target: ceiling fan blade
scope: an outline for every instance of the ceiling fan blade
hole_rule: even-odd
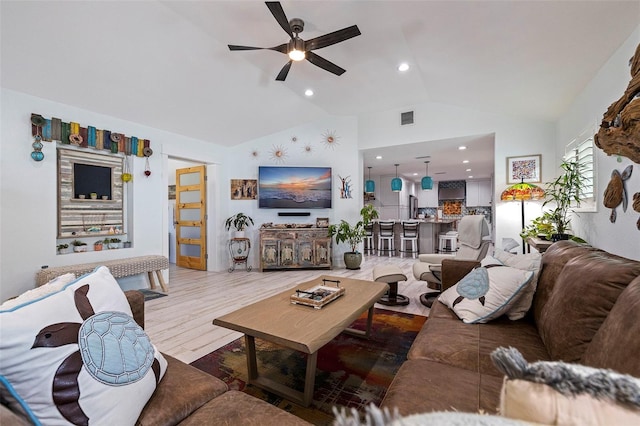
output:
[[[228,45],[229,49],[232,51],[252,50],[256,50],[267,49],[269,48],[256,47],[244,46],[232,45]]]
[[[306,51],[306,59],[313,64],[323,69],[339,76],[343,74],[346,70],[321,57],[318,55],[310,51]]]
[[[278,46],[267,48],[270,50],[276,51],[280,52],[284,54],[288,54],[288,43],[285,43]]]
[[[280,3],[281,2],[265,2],[267,6],[276,20],[279,24],[291,38],[293,38],[293,34],[290,27],[289,22]]]
[[[290,60],[281,70],[276,78],[277,81],[285,81],[286,78],[291,67],[293,61]]]
[[[349,27],[330,33],[305,41],[305,46],[306,50],[311,50],[320,49],[343,41],[357,36],[361,35],[361,33],[356,25]]]

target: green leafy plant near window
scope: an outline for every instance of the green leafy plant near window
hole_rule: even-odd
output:
[[[581,242],[585,241],[578,237],[570,237],[567,233],[570,229],[570,214],[575,207],[580,207],[581,197],[586,185],[581,173],[583,165],[576,161],[564,161],[560,166],[563,171],[555,180],[546,183],[543,208],[550,204],[554,207],[546,211],[524,228],[520,234],[522,238],[533,237],[542,237],[549,240],[572,239]]]

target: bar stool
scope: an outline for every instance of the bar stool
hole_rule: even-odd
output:
[[[402,233],[400,239],[400,249],[401,257],[404,257],[404,253],[411,253],[413,258],[416,258],[418,251],[418,232],[419,222],[415,221],[401,221],[402,229]],[[406,251],[406,245],[409,241],[411,244],[411,249]]]
[[[379,221],[378,246],[377,253],[380,257],[381,253],[388,252],[390,257],[395,254],[394,241],[395,236],[394,229],[395,221]],[[385,242],[387,243],[385,249]]]
[[[439,253],[455,253],[457,250],[457,245],[458,233],[455,231],[450,231],[439,235]]]
[[[365,233],[364,240],[364,248],[363,250],[364,254],[375,254],[374,237],[373,229],[373,225],[374,224],[370,223],[364,226]]]

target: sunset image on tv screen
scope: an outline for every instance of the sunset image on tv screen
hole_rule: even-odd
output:
[[[258,191],[259,207],[264,208],[331,208],[332,194],[332,176],[330,167],[276,167],[260,166],[259,171],[259,186]]]

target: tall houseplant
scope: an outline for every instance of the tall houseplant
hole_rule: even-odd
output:
[[[350,247],[351,251],[344,253],[344,258],[346,269],[359,269],[362,261],[362,254],[357,251],[358,244],[362,242],[365,235],[363,221],[358,221],[353,227],[346,220],[341,220],[340,224],[336,225],[334,224],[329,226],[328,231],[330,237],[335,237],[336,243],[341,244],[339,243],[347,242]]]
[[[570,230],[570,219],[569,214],[573,211],[573,207],[580,207],[582,193],[585,188],[585,182],[581,174],[582,166],[578,161],[564,161],[560,166],[563,171],[555,180],[546,184],[545,195],[545,200],[543,204],[543,208],[551,202],[554,206],[550,212],[550,220],[554,227],[554,232],[552,236],[553,241],[569,238],[567,231]]]
[[[228,232],[232,227],[236,230],[236,237],[240,238],[244,236],[244,231],[249,225],[253,225],[254,223],[253,219],[241,212],[240,212],[226,219],[225,223],[225,227]]]
[[[374,219],[378,219],[379,217],[378,211],[375,208],[372,204],[365,204],[363,208],[361,209],[360,214],[362,216],[362,220],[363,224],[365,227],[369,225],[372,221]]]

